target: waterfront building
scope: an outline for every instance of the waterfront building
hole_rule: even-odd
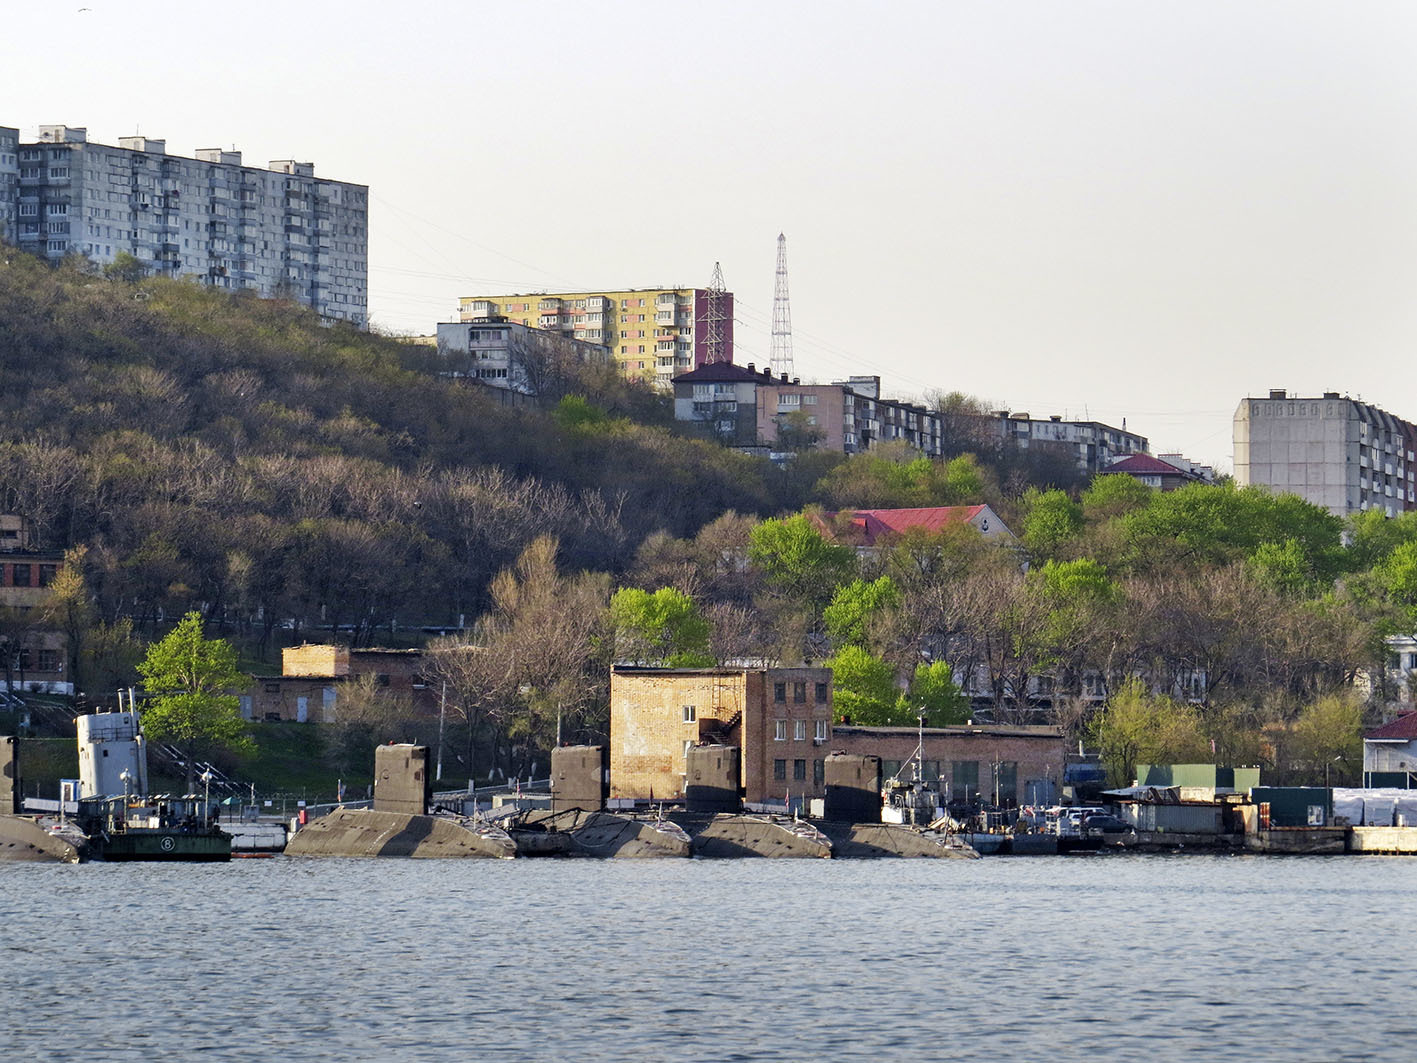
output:
[[[1236,484],[1262,486],[1277,492],[1296,494],[1340,516],[1376,508],[1391,516],[1417,507],[1417,485],[1414,481],[1417,426],[1368,403],[1327,391],[1318,397],[1291,396],[1284,390],[1271,390],[1267,397],[1247,397],[1239,403],[1233,420],[1234,470]]]
[[[438,698],[423,675],[424,657],[421,649],[352,648],[333,644],[304,644],[282,649],[282,669],[279,675],[253,676],[249,691],[239,695],[241,716],[249,721],[337,722],[340,687],[362,678],[370,681],[378,696],[401,698],[416,711],[426,715],[437,714]]]
[[[650,381],[668,390],[674,377],[710,361],[708,320],[712,309],[709,290],[698,288],[650,288],[462,297],[459,301],[459,317],[461,322],[480,322],[497,318],[607,347],[626,378]],[[717,308],[723,342],[716,361],[733,361],[733,294],[723,292]]]
[[[1417,712],[1407,712],[1384,725],[1365,733],[1363,741],[1363,787],[1385,787],[1412,788],[1417,778]]]
[[[585,341],[559,332],[536,328],[503,318],[490,318],[469,322],[438,323],[436,343],[446,375],[475,379],[489,386],[529,395],[542,395],[559,380],[565,380],[567,363],[610,366],[612,359],[611,350],[603,344]]]
[[[880,756],[885,776],[893,775],[913,757],[919,735],[915,727],[866,727],[834,722],[832,672],[824,667],[711,668],[699,669],[616,666],[611,673],[610,766],[612,798],[677,800],[685,796],[688,750],[701,745],[737,747],[741,755],[739,778],[745,803],[805,802],[824,796],[825,757],[832,752]],[[941,791],[960,801],[978,797],[1005,805],[1054,802],[1059,792],[1067,750],[1064,736],[1053,726],[970,725],[925,729],[924,768],[927,781],[940,783]]]
[[[131,255],[147,271],[161,275],[191,277],[210,287],[290,298],[318,312],[324,321],[367,326],[367,186],[315,177],[313,163],[277,159],[266,169],[244,165],[239,150],[199,149],[192,158],[169,154],[164,140],[138,136],[120,138],[118,146],[89,142],[84,127],[40,125],[38,140],[17,142],[17,179],[12,189],[5,183],[4,147],[0,146],[0,228],[8,211],[14,214],[14,244],[52,262],[79,253],[99,265],[111,265],[123,255]],[[13,131],[0,127],[0,145]]]
[[[829,668],[667,668],[616,666],[611,673],[610,765],[612,798],[673,799],[684,797],[688,749],[700,744],[736,746],[740,751],[740,783],[747,802],[781,801],[789,794],[805,798],[824,797],[824,762],[832,732],[832,674]]]

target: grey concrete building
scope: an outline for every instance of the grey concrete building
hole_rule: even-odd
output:
[[[535,396],[552,389],[557,382],[564,379],[567,363],[608,366],[613,362],[609,346],[585,341],[557,332],[531,327],[503,318],[495,317],[461,322],[442,322],[437,324],[437,348],[448,375],[476,379],[487,385]]]
[[[367,326],[367,186],[315,177],[312,163],[278,159],[267,169],[243,165],[240,151],[200,148],[192,159],[167,153],[164,140],[137,136],[120,138],[118,147],[89,142],[85,128],[41,125],[37,141],[17,143],[17,180],[13,189],[4,188],[4,148],[0,146],[0,227],[7,210],[15,215],[14,241],[20,248],[54,261],[76,252],[103,266],[124,253],[134,256],[149,271],[168,276],[191,276],[211,287],[289,297],[317,311],[326,320]],[[0,144],[13,130],[0,127]]]
[[[1255,485],[1297,495],[1340,516],[1378,507],[1390,516],[1417,507],[1417,486],[1414,482],[1414,451],[1417,447],[1417,426],[1367,403],[1327,391],[1318,397],[1290,396],[1283,390],[1274,390],[1266,397],[1247,397],[1238,404],[1233,423],[1235,478],[1240,486]]]
[[[13,244],[16,240],[17,233],[15,228],[18,199],[18,144],[19,136],[17,128],[0,126],[0,240]]]

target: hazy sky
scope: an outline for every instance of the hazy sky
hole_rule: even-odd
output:
[[[370,306],[376,326],[422,333],[455,316],[457,296],[547,289],[706,284],[717,260],[738,303],[738,361],[767,362],[777,233],[787,233],[797,374],[824,381],[853,372],[880,373],[887,396],[959,389],[1015,410],[1101,419],[1147,434],[1153,446],[1230,468],[1230,419],[1240,397],[1276,388],[1347,391],[1417,421],[1417,17],[1417,3],[1210,2],[913,2],[525,3],[88,0],[40,4],[0,0],[9,47],[0,68],[0,125],[72,124],[104,143],[135,132],[166,139],[169,152],[234,145],[258,166],[278,157],[315,161],[317,174],[370,185]]]

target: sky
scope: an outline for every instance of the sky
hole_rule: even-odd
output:
[[[82,0],[42,5],[0,0],[10,47],[0,68],[0,122],[31,136],[40,124],[84,125],[95,142],[137,133],[166,140],[169,153],[235,146],[255,165],[283,157],[314,161],[317,175],[370,186],[370,309],[376,328],[422,334],[455,317],[458,296],[597,288],[705,286],[717,261],[736,300],[737,361],[769,361],[777,234],[786,234],[796,374],[808,382],[879,373],[888,398],[961,390],[1001,409],[1105,421],[1149,436],[1151,447],[1231,469],[1231,416],[1244,395],[1341,391],[1417,421],[1417,61],[1417,6],[1409,2],[988,0],[641,3],[247,0],[237,7],[180,0]]]

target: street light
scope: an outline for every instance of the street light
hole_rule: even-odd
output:
[[[211,816],[210,805],[210,783],[212,775],[210,770],[204,770],[200,777],[204,784],[204,796],[203,817],[204,823],[209,824]]]

